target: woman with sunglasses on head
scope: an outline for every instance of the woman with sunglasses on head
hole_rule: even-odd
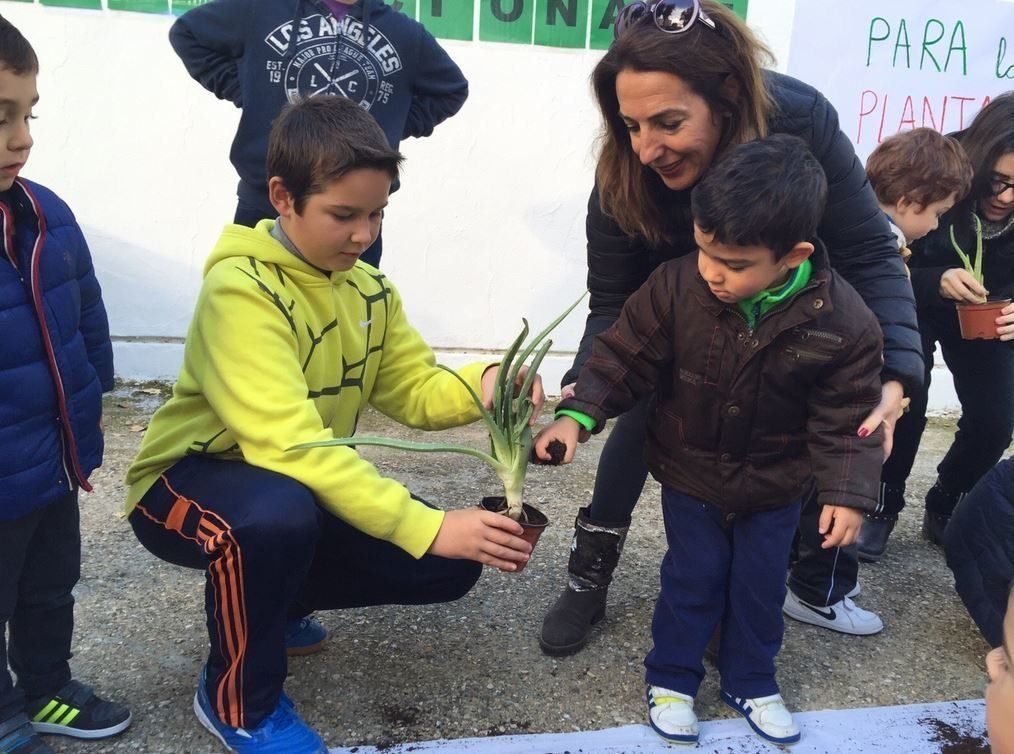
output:
[[[913,246],[910,262],[924,357],[924,386],[913,393],[910,410],[897,426],[893,453],[883,467],[880,509],[869,516],[859,537],[859,554],[865,560],[878,560],[884,553],[889,536],[905,503],[904,492],[925,427],[929,385],[937,342],[950,371],[962,410],[954,441],[937,468],[938,478],[926,495],[922,535],[939,546],[955,506],[987,471],[998,461],[1011,442],[1014,425],[1014,337],[1014,304],[1006,306],[997,319],[998,340],[963,340],[960,334],[954,302],[981,303],[987,297],[1014,297],[1014,91],[1008,91],[982,109],[967,129],[954,135],[967,153],[975,173],[969,194],[940,219],[939,227]],[[982,222],[984,289],[965,269],[951,244],[951,227],[958,245],[967,252],[976,249],[975,216]]]
[[[775,132],[800,136],[821,163],[830,182],[827,206],[818,233],[829,249],[831,264],[858,290],[881,324],[885,341],[882,400],[869,417],[857,417],[856,431],[863,436],[885,424],[885,452],[905,393],[917,388],[924,376],[912,291],[891,230],[832,106],[812,86],[761,67],[772,55],[731,10],[711,0],[663,0],[652,5],[635,1],[617,16],[614,43],[593,71],[593,87],[604,121],[602,143],[587,218],[590,314],[575,363],[563,380],[567,397],[596,337],[615,321],[625,301],[661,262],[697,251],[690,214],[690,191],[731,146]],[[593,624],[604,618],[607,589],[648,472],[643,457],[649,404],[643,402],[617,420],[601,454],[592,502],[578,513],[569,564],[567,588],[545,616],[540,636],[542,651],[559,656],[578,652],[585,644]],[[845,633],[870,635],[883,629],[879,617],[856,606],[858,562],[854,548],[821,548],[827,530],[815,501],[803,509],[798,557],[790,581],[785,611],[794,618]]]

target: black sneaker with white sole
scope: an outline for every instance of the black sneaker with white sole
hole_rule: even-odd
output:
[[[73,679],[55,694],[30,701],[26,706],[26,713],[38,733],[62,735],[85,739],[105,738],[120,733],[131,724],[131,712],[121,705],[103,700],[94,694],[91,688]]]

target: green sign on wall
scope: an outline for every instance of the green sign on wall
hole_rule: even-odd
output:
[[[526,44],[532,44],[532,29],[535,0],[477,0],[480,4],[479,29],[479,40]]]
[[[558,47],[585,48],[586,30],[589,0],[538,0],[535,11],[535,31],[534,40],[535,44]]]
[[[474,13],[474,0],[420,0],[418,20],[437,38],[471,41],[473,37]]]
[[[168,0],[107,0],[109,10],[162,14],[169,12],[169,5]]]
[[[41,0],[42,5],[85,9],[102,10],[101,0]]]
[[[478,5],[479,27],[478,40],[522,44],[534,44],[554,47],[604,50],[612,43],[615,18],[629,0],[386,0],[394,9],[418,20],[437,38],[470,41],[474,39],[474,23]],[[179,15],[202,4],[208,0],[105,0],[110,10]],[[102,0],[38,0],[44,5],[102,10]],[[745,20],[749,0],[721,0]],[[12,0],[22,2],[34,2],[34,0]]]

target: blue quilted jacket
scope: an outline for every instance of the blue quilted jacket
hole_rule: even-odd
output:
[[[945,531],[945,548],[947,563],[954,575],[956,590],[985,639],[995,648],[1003,642],[1003,622],[1014,572],[1014,458],[1007,458],[986,473],[957,506]]]
[[[107,317],[86,241],[69,207],[49,189],[19,178],[7,192],[0,192],[0,233],[4,252],[0,257],[0,481],[0,521],[18,519],[78,487],[89,492],[88,476],[101,462],[104,444],[100,427],[102,393],[113,387],[113,364]]]

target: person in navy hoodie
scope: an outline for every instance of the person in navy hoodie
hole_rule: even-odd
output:
[[[121,733],[131,722],[127,708],[98,698],[89,687],[71,678],[69,663],[73,625],[73,588],[80,574],[79,490],[91,491],[87,477],[102,461],[101,395],[113,387],[112,349],[101,292],[83,234],[66,204],[48,189],[18,176],[34,144],[28,128],[37,99],[38,60],[31,46],[14,26],[0,16],[0,239],[0,378],[0,754],[41,754],[52,751],[36,733],[53,733],[91,740]],[[15,686],[7,666],[18,678]]]
[[[397,149],[402,138],[429,136],[439,123],[458,112],[468,96],[468,83],[458,66],[420,23],[378,0],[214,0],[184,13],[170,29],[170,42],[191,76],[220,99],[230,101],[243,111],[229,156],[240,177],[235,222],[252,227],[262,219],[274,219],[277,214],[268,200],[265,160],[271,123],[286,103],[313,96],[330,95],[344,96],[368,110],[381,126],[391,147]],[[378,267],[383,246],[380,236],[360,259]]]

